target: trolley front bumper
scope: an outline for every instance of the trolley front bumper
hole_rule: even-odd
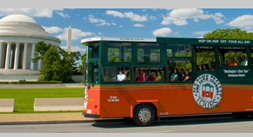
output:
[[[89,118],[98,118],[98,115],[89,114],[85,114],[83,111],[83,116]]]

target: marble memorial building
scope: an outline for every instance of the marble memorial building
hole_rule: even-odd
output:
[[[43,41],[48,44],[59,46],[60,42],[62,42],[58,38],[50,36],[48,32],[43,28],[33,19],[25,15],[18,14],[9,15],[4,17],[0,20],[0,80],[5,76],[3,75],[24,75],[34,73],[38,74],[40,69],[42,68],[42,62],[40,59],[37,63],[33,63],[31,59],[35,57],[34,52],[35,54],[35,44],[41,41]]]

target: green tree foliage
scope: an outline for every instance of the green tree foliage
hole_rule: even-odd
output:
[[[118,48],[108,48],[108,61],[111,62],[120,62],[120,49]]]
[[[57,50],[57,47],[53,46],[48,49],[48,50],[45,54],[43,58],[44,58],[43,62],[43,66],[41,70],[40,69],[41,75],[43,75],[45,79],[43,80],[48,81],[54,80],[59,81],[63,81],[64,73],[61,72],[65,69],[64,68],[61,64],[61,60],[60,55]]]
[[[246,30],[242,30],[238,28],[230,29],[232,28],[229,28],[225,29],[217,29],[204,35],[203,38],[208,38],[213,39],[211,38],[220,39],[218,38],[223,39],[253,39],[253,33],[245,31]]]
[[[79,51],[75,52],[71,52],[69,53],[64,50],[65,49],[59,48],[59,52],[61,56],[61,63],[64,69],[63,71],[62,69],[62,73],[64,73],[63,80],[63,82],[73,82],[71,78],[71,75],[79,69],[76,68],[78,68],[76,60],[79,60],[81,55],[81,53]]]
[[[38,60],[42,59],[43,61],[45,53],[49,50],[50,46],[51,47],[53,46],[51,44],[47,44],[43,41],[38,42],[35,46],[35,52],[36,50],[35,54],[35,58],[32,59],[32,60],[35,64]]]
[[[50,44],[47,44],[42,41],[36,44],[35,48],[36,54],[35,52],[36,57],[32,59],[35,64],[40,58],[42,61],[43,66],[41,70],[41,74],[38,78],[39,81],[49,81],[54,80],[66,82],[73,82],[72,78],[71,80],[71,75],[75,72],[77,71],[77,62],[75,61],[79,60],[81,55],[79,51],[77,52],[72,52],[68,53],[63,49],[58,46],[54,46]]]
[[[87,58],[86,54],[83,54],[81,57],[82,63],[79,67],[79,71],[83,74],[84,78],[84,81],[86,81],[86,71],[87,67],[86,56]]]

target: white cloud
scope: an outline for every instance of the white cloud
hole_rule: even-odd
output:
[[[123,14],[120,12],[112,10],[107,10],[106,13],[107,15],[111,15],[115,17],[117,17],[124,18],[124,14]]]
[[[56,11],[56,13],[64,18],[69,18],[70,16],[69,15],[62,12]]]
[[[192,34],[194,35],[202,35],[202,36],[212,31],[197,31]]]
[[[157,17],[153,16],[148,17],[151,19],[149,20],[156,20],[156,18]]]
[[[109,15],[116,17],[124,18],[128,18],[133,21],[139,22],[148,21],[148,16],[140,16],[142,15],[135,14],[132,12],[126,12],[122,13],[117,11],[112,10],[108,10],[107,9],[106,14]],[[153,17],[152,18],[153,20]]]
[[[147,16],[141,16],[137,14],[135,14],[132,12],[124,12],[124,14],[125,16],[133,21],[141,22],[146,21],[148,20]]]
[[[145,27],[145,25],[141,24],[134,24],[134,27]]]
[[[12,14],[22,14],[26,15],[30,17],[43,17],[52,18],[54,10],[55,11],[63,11],[63,9],[39,9],[23,8],[19,8],[21,9],[15,8],[16,9],[9,8],[5,8],[7,9],[0,9],[0,15],[1,17],[4,16]]]
[[[161,24],[166,25],[168,25],[172,23],[176,25],[186,25],[188,24],[187,20],[192,19],[195,21],[193,22],[199,22],[201,20],[213,19],[216,23],[216,24],[220,24],[224,22],[223,18],[225,18],[225,16],[220,13],[210,14],[205,14],[203,10],[202,9],[192,8],[187,9],[183,8],[181,9],[174,9],[168,13],[169,14],[165,17],[163,17],[163,20]]]
[[[188,23],[185,19],[181,19],[172,17],[163,17],[163,20],[161,24],[166,25],[170,25],[172,23],[176,25],[180,25],[178,26],[183,25],[187,25]]]
[[[72,40],[77,40],[83,37],[86,37],[95,35],[95,33],[89,32],[85,32],[81,30],[76,28],[72,28]],[[61,40],[63,41],[64,39],[66,42],[68,33],[68,28],[64,28],[64,32],[63,33],[58,35],[59,36],[55,36],[57,37]]]
[[[112,24],[113,26],[117,25],[117,24],[113,22]]]
[[[124,26],[121,25],[118,27],[122,28]]]
[[[224,20],[222,18],[226,17],[222,14],[220,13],[216,13],[213,15],[211,15],[214,20],[215,20],[216,24],[220,24],[224,23]]]
[[[46,32],[51,33],[59,33],[63,31],[63,29],[56,26],[47,27],[43,26],[42,26],[45,30]]]
[[[162,28],[158,29],[154,31],[153,30],[153,35],[156,36],[167,36],[172,33],[172,30],[169,28]]]
[[[104,26],[107,25],[105,26],[110,26],[110,23],[102,19],[94,18],[94,16],[93,15],[89,15],[89,22],[92,23],[96,24],[96,26]]]
[[[252,27],[253,25],[253,15],[244,15],[240,16],[235,19],[227,24],[228,25],[233,27],[237,27],[246,28],[248,29]]]

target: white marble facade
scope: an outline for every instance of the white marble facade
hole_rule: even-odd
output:
[[[59,46],[59,45],[61,41],[57,38],[50,36],[49,35],[40,25],[36,23],[36,21],[29,17],[25,15],[17,14],[13,14],[15,15],[9,15],[0,19],[0,70],[40,70],[42,67],[42,62],[41,60],[37,61],[39,62],[33,63],[31,59],[35,57],[34,55],[35,51],[35,44],[41,41],[44,41],[45,43],[54,45]]]

